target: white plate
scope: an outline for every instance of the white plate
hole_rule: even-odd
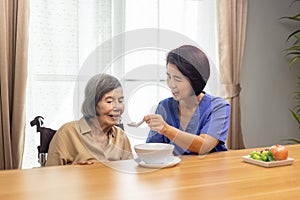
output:
[[[276,161],[267,162],[259,160],[257,160],[250,158],[249,154],[248,156],[242,156],[244,162],[250,163],[253,164],[260,166],[267,167],[267,168],[271,167],[275,167],[289,165],[293,164],[294,159],[292,158],[287,158],[286,160]]]
[[[178,164],[179,162],[180,164],[181,159],[178,157],[172,156],[169,161],[165,163],[161,163],[155,164],[146,163],[143,161],[139,161],[137,158],[136,160],[138,163],[138,165],[143,167],[150,168],[165,168],[174,166]]]

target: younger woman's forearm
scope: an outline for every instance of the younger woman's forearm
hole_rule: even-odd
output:
[[[210,152],[210,150],[216,146],[218,140],[206,134],[196,135],[185,132],[178,129],[167,124],[166,123],[162,129],[161,128],[160,134],[161,134],[167,137],[171,140],[176,144],[182,148],[198,154],[205,154]]]

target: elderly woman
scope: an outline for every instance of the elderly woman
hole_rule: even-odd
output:
[[[124,109],[124,99],[122,87],[118,79],[108,74],[98,74],[90,79],[87,84],[85,90],[85,98],[82,107],[82,111],[83,117],[79,120],[66,123],[58,130],[51,141],[49,148],[46,166],[74,164],[92,164],[93,162],[123,160],[133,158],[130,142],[122,129],[116,126],[119,122]]]
[[[210,74],[210,69],[209,62],[205,54],[201,50],[194,46],[188,45],[184,45],[169,52],[167,56],[167,83],[173,95],[173,98],[168,98],[160,102],[154,115],[145,116],[144,119],[151,129],[147,139],[149,143],[154,142],[169,143],[174,144],[174,155],[193,154],[205,154],[210,152],[223,151],[227,150],[225,143],[229,126],[230,106],[226,101],[219,97],[215,97],[203,91]]]

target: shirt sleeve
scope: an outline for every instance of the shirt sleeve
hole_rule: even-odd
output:
[[[48,166],[52,166],[63,165],[67,164],[66,161],[65,157],[63,153],[63,152],[67,151],[65,149],[65,145],[63,141],[60,137],[59,133],[57,132],[52,139],[50,143],[48,152],[47,159],[45,165]]]
[[[229,126],[230,116],[230,106],[228,103],[221,99],[216,99],[211,102],[210,108],[206,111],[210,112],[207,116],[206,122],[203,127],[201,131],[201,133],[205,133],[212,136],[221,141],[225,143],[227,136]]]
[[[133,158],[133,156],[130,142],[127,136],[124,134],[124,144],[123,153],[122,160],[134,159]]]

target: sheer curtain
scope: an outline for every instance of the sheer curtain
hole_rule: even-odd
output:
[[[123,115],[124,121],[140,121],[144,115],[154,112],[156,106],[160,99],[172,96],[166,84],[165,60],[167,52],[184,44],[191,44],[197,46],[207,53],[211,63],[211,77],[205,90],[214,95],[224,95],[224,91],[220,83],[220,77],[218,64],[217,11],[217,0],[203,0],[199,1],[191,0],[126,0],[125,17],[125,30],[129,36],[134,35],[135,41],[125,41],[125,49],[133,43],[139,43],[141,48],[131,51],[127,51],[124,57],[124,75],[123,77],[125,89],[127,109]],[[149,130],[144,123],[139,129],[126,127],[127,134],[133,143],[144,143]]]
[[[76,119],[81,116],[80,111],[82,99],[82,90],[84,86],[77,77],[88,77],[97,72],[105,72],[117,76],[123,84],[126,105],[122,120],[124,124],[130,121],[139,121],[143,115],[153,112],[160,99],[172,96],[165,84],[165,57],[167,52],[172,49],[184,44],[191,44],[196,45],[206,52],[212,65],[212,76],[205,91],[219,96],[222,92],[218,67],[217,16],[216,0],[128,0],[124,1],[114,0],[60,0],[49,3],[37,0],[31,0],[30,44],[29,55],[29,64],[30,68],[28,102],[27,123],[37,115],[45,116],[45,126],[57,129],[65,122]],[[23,168],[31,167],[37,163],[37,152],[32,150],[39,142],[35,128],[27,127],[27,138]],[[138,129],[134,129],[125,125],[125,131],[129,138],[132,146],[137,143],[144,143],[149,129],[144,126]],[[91,66],[97,67],[91,70]]]
[[[23,168],[34,167],[38,165],[37,160],[37,150],[36,148],[39,144],[39,136],[34,127],[30,127],[29,123],[35,116],[40,115],[44,117],[45,126],[57,129],[64,123],[78,118],[80,114],[81,103],[80,100],[82,97],[74,95],[83,89],[77,84],[78,76],[83,64],[92,51],[100,44],[104,41],[112,37],[115,31],[120,30],[119,26],[120,22],[116,20],[114,25],[114,17],[119,17],[121,11],[118,7],[115,11],[112,6],[115,1],[107,0],[62,0],[50,1],[30,0],[30,21],[28,71],[27,108],[26,119],[27,123],[25,144],[25,149],[23,161]],[[102,52],[109,57],[111,48],[107,48],[106,52]]]

